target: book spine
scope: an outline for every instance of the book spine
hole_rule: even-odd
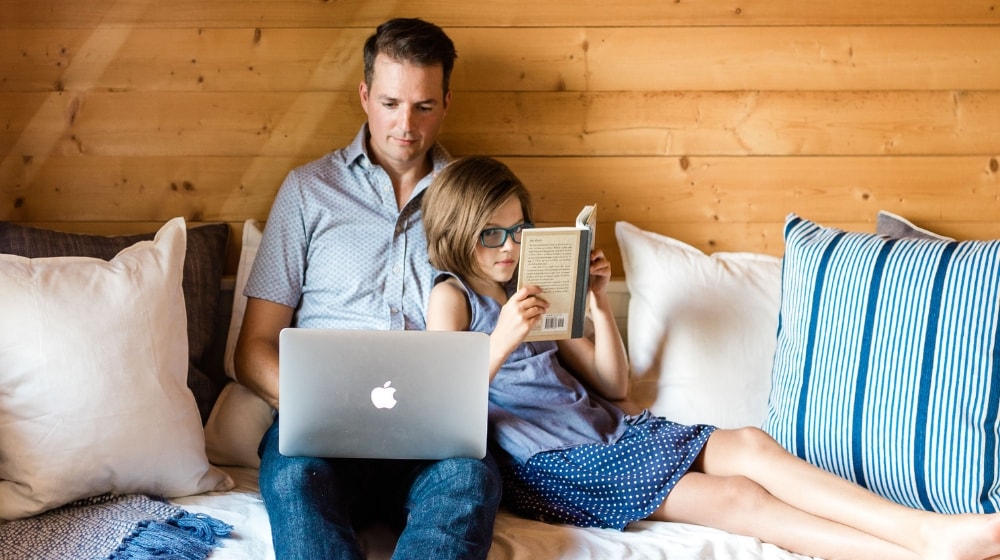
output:
[[[572,314],[571,338],[579,338],[583,336],[589,286],[590,248],[592,244],[593,231],[589,229],[584,229],[581,234],[577,267],[577,278],[574,302],[574,308]]]

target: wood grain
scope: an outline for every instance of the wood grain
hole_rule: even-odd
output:
[[[762,25],[885,24],[904,25],[997,23],[1000,19],[996,5],[988,0],[954,0],[946,2],[935,0],[843,0],[836,2],[803,2],[796,0],[744,0],[738,3],[709,1],[665,2],[642,0],[620,0],[612,4],[598,0],[551,0],[544,2],[489,0],[467,3],[444,0],[409,0],[402,11],[398,2],[373,2],[369,0],[310,1],[266,0],[174,0],[170,2],[141,0],[0,0],[0,11],[9,27],[51,26],[54,21],[67,27],[126,26],[220,27],[266,25],[276,27],[343,26],[373,28],[385,19],[415,14],[446,27],[561,27],[573,25],[631,27],[639,26]]]
[[[809,91],[894,90],[1000,90],[1000,33],[997,25],[896,27],[886,26],[841,27],[647,27],[461,28],[450,31],[459,51],[451,87],[461,91],[636,92],[767,90]],[[97,89],[119,91],[324,91],[355,92],[362,76],[361,47],[370,30],[349,28],[130,28],[126,27],[11,29],[0,35],[1,91],[57,91]]]
[[[456,92],[441,138],[454,154],[474,153],[509,156],[734,155],[761,156],[858,155],[862,156],[1000,154],[1000,91],[994,92],[691,92],[570,94],[566,93]],[[118,92],[93,91],[84,93],[32,94],[0,94],[0,146],[0,153],[38,157],[47,154],[101,156],[126,155],[316,157],[351,140],[365,117],[355,93],[312,92],[234,93]]]
[[[402,3],[361,0],[0,0],[0,219],[65,230],[107,234],[152,231],[170,217],[182,216],[192,223],[223,221],[234,229],[226,271],[234,274],[242,223],[247,217],[265,221],[276,190],[289,170],[350,142],[365,117],[358,101],[362,42],[385,18],[418,14],[445,27],[460,52],[452,80],[453,100],[440,138],[453,155],[488,154],[505,160],[533,191],[540,224],[568,224],[583,203],[599,203],[598,242],[610,256],[617,275],[623,270],[613,228],[618,220],[680,239],[704,251],[750,251],[781,255],[784,217],[793,212],[826,225],[872,232],[879,209],[894,211],[933,231],[959,238],[1000,238],[1000,7],[992,0],[911,0],[816,2],[786,0],[704,1],[491,0],[469,3],[435,0]]]

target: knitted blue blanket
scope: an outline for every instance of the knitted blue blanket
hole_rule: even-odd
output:
[[[218,543],[216,539],[228,536],[233,527],[207,515],[195,514],[156,498],[142,495],[113,495],[109,494],[73,502],[63,507],[28,518],[0,524],[0,560],[49,560],[84,559],[136,560],[151,559],[204,560]]]

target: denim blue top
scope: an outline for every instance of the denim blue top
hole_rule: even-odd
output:
[[[490,434],[494,441],[516,461],[523,464],[536,453],[594,443],[610,443],[618,440],[625,430],[624,413],[616,406],[596,394],[590,394],[580,381],[561,364],[557,357],[557,344],[552,341],[523,342],[513,351],[491,383],[489,391],[489,416]],[[469,300],[471,313],[470,331],[493,333],[502,305],[492,298],[478,294],[459,278]],[[436,278],[436,283],[455,275],[441,272]],[[512,281],[507,287],[508,295],[513,293],[516,284]]]
[[[295,308],[293,326],[316,328],[397,329],[423,329],[426,304],[434,272],[428,261],[420,207],[421,195],[431,181],[431,174],[421,180],[402,210],[398,209],[392,182],[383,168],[373,163],[367,152],[367,125],[363,126],[350,145],[291,171],[285,179],[273,203],[244,294]],[[435,172],[447,164],[450,155],[437,143],[431,151]]]

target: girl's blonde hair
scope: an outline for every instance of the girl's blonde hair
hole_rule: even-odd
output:
[[[525,222],[531,223],[530,196],[523,184],[506,165],[492,158],[480,156],[468,156],[456,160],[448,165],[435,177],[423,196],[422,203],[423,221],[430,263],[436,269],[453,273],[464,278],[484,276],[477,266],[475,252],[481,231],[486,228],[494,213],[512,197],[516,197],[520,202]]]

